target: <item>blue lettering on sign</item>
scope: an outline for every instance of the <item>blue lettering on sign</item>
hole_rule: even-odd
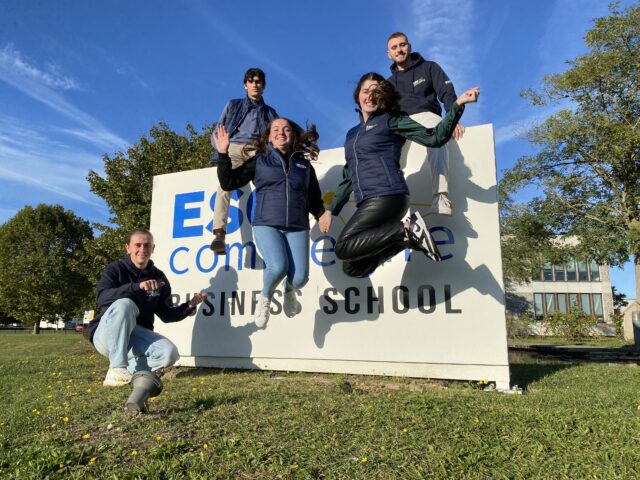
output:
[[[239,272],[245,265],[244,259],[248,259],[248,268],[255,270],[258,256],[254,242],[250,241],[243,244],[236,242],[227,245],[227,253],[222,264],[219,256],[213,254],[209,248],[209,243],[202,245],[197,251],[195,256],[189,255],[190,249],[185,246],[177,246],[169,256],[169,265],[173,274],[185,275],[193,265],[201,273],[210,273],[219,266],[228,271],[234,263]],[[210,211],[203,213],[200,205],[190,205],[205,202],[204,190],[175,194],[173,224],[173,238],[204,237],[205,231],[212,232],[214,226],[211,220],[204,227],[202,221],[211,218],[215,207],[216,193],[211,196],[208,203]],[[255,189],[246,197],[246,203],[243,209],[238,205],[246,192],[240,189],[232,191],[231,199],[237,204],[230,204],[227,233],[232,233],[239,230],[246,219],[252,224],[255,215],[256,195]],[[336,264],[335,250],[336,240],[332,235],[322,235],[310,243],[310,259],[319,267],[328,267]],[[449,228],[441,226],[429,228],[442,254],[442,260],[450,260],[454,254],[443,252],[442,246],[455,244],[454,234]],[[406,248],[404,258],[405,262],[410,260],[412,251]],[[187,221],[200,220],[199,224],[186,225]],[[237,262],[231,261],[234,256]]]

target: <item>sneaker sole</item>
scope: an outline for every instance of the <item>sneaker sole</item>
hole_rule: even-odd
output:
[[[410,228],[408,229],[408,233],[412,238],[413,242],[417,244],[419,249],[429,258],[437,262],[441,261],[442,259],[441,255],[433,238],[426,225],[426,223],[419,212],[415,212],[411,215],[413,222],[413,224],[418,226],[420,230],[420,235],[417,235],[412,229],[410,223]],[[425,246],[422,245],[423,241],[425,242]]]

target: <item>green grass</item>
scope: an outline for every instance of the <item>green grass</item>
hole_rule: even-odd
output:
[[[620,337],[610,337],[600,336],[583,338],[576,340],[569,340],[563,337],[553,336],[529,336],[525,337],[510,337],[508,340],[509,345],[530,345],[534,344],[543,345],[574,345],[599,347],[616,348],[629,347],[633,345],[633,341],[628,341]]]
[[[108,363],[77,335],[0,335],[0,393],[4,405],[0,412],[0,478],[230,478],[253,479],[290,478],[456,478],[523,478],[638,478],[640,474],[640,449],[636,448],[640,430],[640,369],[625,365],[572,364],[531,360],[521,354],[512,365],[512,382],[528,388],[523,396],[485,392],[473,383],[356,376],[184,369],[172,369],[165,377],[165,390],[151,405],[151,414],[134,416],[123,413],[123,404],[130,391],[128,387],[106,389],[100,385]],[[352,393],[342,386],[345,379],[354,387]]]

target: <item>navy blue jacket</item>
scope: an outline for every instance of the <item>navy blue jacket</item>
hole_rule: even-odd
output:
[[[134,301],[140,312],[136,320],[138,325],[153,330],[154,314],[161,318],[165,322],[175,322],[183,319],[193,312],[194,308],[190,307],[187,302],[175,307],[171,303],[171,287],[164,273],[153,265],[151,260],[144,270],[137,269],[128,255],[123,258],[108,265],[100,278],[97,288],[97,302],[101,309],[100,314],[88,324],[88,332],[91,342],[101,317],[113,302],[120,299],[128,298]],[[146,291],[139,288],[140,281],[153,279],[165,282],[158,296],[147,296]]]
[[[228,133],[230,138],[232,138],[249,111],[254,108],[258,108],[259,110],[257,117],[259,125],[258,129],[263,135],[266,131],[269,123],[278,116],[276,110],[271,107],[262,101],[258,102],[253,101],[247,96],[241,99],[236,99],[230,100],[223,110],[221,121]],[[218,159],[218,155],[216,151],[211,159],[212,163],[216,163]],[[211,141],[213,146],[216,147],[212,136]]]
[[[442,111],[438,99],[443,104],[447,113],[457,97],[452,83],[446,74],[437,63],[425,60],[419,53],[413,51],[410,55],[411,64],[404,70],[400,71],[395,63],[390,66],[392,74],[387,80],[393,84],[401,96],[400,105],[403,112],[409,115],[420,112],[431,112],[441,116]]]
[[[348,131],[344,147],[347,165],[351,174],[351,179],[356,205],[369,198],[392,195],[409,195],[409,190],[399,163],[402,148],[405,142],[405,138],[396,134],[389,128],[388,123],[391,113],[380,113],[376,111],[367,121],[356,126]]]
[[[232,169],[229,156],[221,153],[217,170],[219,182],[223,189],[229,191],[245,185],[252,180],[256,189],[256,203],[253,226],[269,226],[291,230],[309,230],[309,215],[310,211],[317,219],[325,211],[317,178],[311,162],[300,152],[296,152],[287,158],[269,144],[266,153],[254,156],[238,168]]]

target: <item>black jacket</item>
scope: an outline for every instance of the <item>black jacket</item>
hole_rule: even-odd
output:
[[[399,71],[395,63],[390,66],[392,74],[387,80],[393,84],[401,96],[401,110],[409,115],[421,112],[431,112],[441,116],[442,110],[438,101],[442,102],[447,112],[457,97],[452,83],[446,74],[437,63],[425,60],[419,53],[413,51],[410,55],[411,64],[405,70]]]
[[[155,267],[151,260],[146,269],[140,270],[133,264],[129,256],[125,257],[108,265],[101,277],[97,287],[97,302],[101,309],[100,314],[88,324],[88,332],[91,342],[101,317],[113,302],[119,299],[128,298],[135,302],[140,312],[136,320],[138,325],[153,330],[154,314],[161,318],[165,322],[175,322],[183,319],[193,312],[193,308],[189,307],[187,302],[175,307],[172,305],[170,284],[162,271]],[[142,281],[151,279],[159,280],[165,283],[161,289],[159,295],[151,297],[147,295],[145,290],[140,289],[139,285]]]

